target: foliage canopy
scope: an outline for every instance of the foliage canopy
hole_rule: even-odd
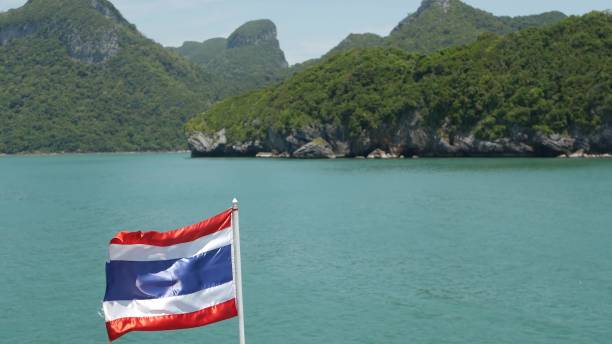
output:
[[[507,138],[516,129],[545,133],[565,133],[575,130],[588,132],[612,120],[612,14],[592,13],[581,17],[573,17],[544,29],[529,29],[502,37],[492,34],[483,35],[473,44],[426,55],[411,54],[398,49],[371,48],[353,49],[336,55],[295,75],[281,84],[222,101],[189,122],[186,130],[211,132],[226,128],[230,141],[264,139],[269,127],[284,132],[308,125],[343,125],[352,136],[377,128],[383,123],[391,125],[407,114],[417,113],[424,117],[428,127],[451,135],[459,133],[472,133],[483,139]]]
[[[183,126],[192,115],[205,109],[217,95],[210,76],[188,61],[144,37],[106,0],[85,1],[81,0],[31,0],[23,7],[0,14],[0,102],[0,152],[10,153],[27,152],[63,152],[164,150],[185,149]]]

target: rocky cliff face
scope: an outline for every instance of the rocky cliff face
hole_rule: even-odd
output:
[[[272,21],[265,19],[262,20],[258,20],[247,22],[232,33],[229,37],[227,43],[227,48],[229,49],[238,48],[246,46],[271,45],[279,48],[279,43],[277,39],[277,29],[275,25]]]
[[[106,62],[115,56],[120,52],[119,35],[117,31],[113,29],[109,29],[105,30],[101,30],[95,34],[96,39],[91,39],[91,37],[81,35],[76,31],[68,33],[62,36],[62,40],[65,44],[70,57],[81,62],[89,64],[101,64]]]
[[[63,31],[59,37],[65,46],[69,56],[75,60],[89,64],[98,64],[106,62],[118,54],[120,50],[119,35],[117,31],[113,29],[105,29],[95,33],[95,40],[91,37],[82,35],[78,30]],[[41,25],[36,23],[19,24],[0,27],[0,46],[8,45],[11,41],[29,36],[40,32]]]
[[[133,30],[132,26],[125,20],[117,9],[108,0],[78,0],[56,1],[30,0],[22,7],[7,14],[4,21],[0,16],[0,45],[4,46],[15,40],[31,36],[37,36],[46,39],[59,39],[65,46],[68,54],[72,59],[89,64],[100,64],[106,62],[118,54],[120,50],[120,26]],[[54,14],[54,20],[49,20],[49,15]],[[105,19],[98,20],[98,15]]]
[[[263,152],[271,152],[279,156],[291,156],[295,158],[323,158],[368,156],[378,151],[385,153],[389,157],[412,156],[439,157],[546,157],[569,156],[577,152],[588,154],[600,154],[612,152],[612,124],[602,126],[597,132],[587,135],[576,132],[570,135],[552,134],[548,135],[536,134],[529,135],[524,131],[518,130],[510,137],[506,137],[493,141],[480,140],[471,135],[449,135],[426,128],[419,114],[415,113],[402,119],[397,126],[383,126],[378,130],[362,133],[359,137],[347,138],[348,129],[330,125],[319,127],[308,127],[284,133],[268,130],[265,141],[257,141],[229,143],[225,135],[225,130],[211,135],[203,133],[193,133],[189,139],[189,146],[194,157],[222,156],[253,156]]]
[[[429,10],[433,7],[438,6],[442,9],[444,13],[447,13],[449,9],[451,6],[451,0],[424,0],[421,5],[417,12],[417,14]]]
[[[129,23],[113,5],[107,0],[90,0],[90,5],[97,11],[105,17],[114,21],[118,23],[129,25]]]
[[[11,41],[17,39],[30,35],[37,31],[38,25],[31,23],[18,23],[20,24],[15,24],[0,26],[0,45],[6,45]]]

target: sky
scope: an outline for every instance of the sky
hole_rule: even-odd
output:
[[[215,37],[226,37],[237,27],[249,20],[267,18],[273,20],[277,24],[281,46],[290,64],[301,62],[311,58],[319,57],[335,46],[350,33],[371,32],[386,36],[395,25],[409,13],[416,11],[422,0],[110,0],[122,13],[127,20],[135,24],[142,33],[165,46],[180,46],[184,40],[201,41]],[[569,15],[577,15],[596,10],[604,10],[612,8],[611,0],[464,0],[470,5],[500,15],[508,15],[512,16],[534,14],[557,9]],[[24,4],[27,0],[0,0],[0,11],[18,7]]]

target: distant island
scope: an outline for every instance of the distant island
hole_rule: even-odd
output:
[[[322,57],[324,59],[340,52],[355,48],[378,47],[395,48],[410,52],[425,54],[456,46],[474,43],[482,33],[492,33],[503,35],[523,29],[534,27],[540,27],[552,24],[566,18],[565,14],[555,11],[536,15],[513,17],[498,17],[485,11],[470,6],[458,0],[424,0],[418,9],[398,23],[388,36],[384,37],[371,33],[355,34],[350,34],[334,48]],[[320,60],[314,59],[295,66],[294,70],[300,70]]]
[[[322,57],[289,67],[279,43],[275,23],[264,18],[245,23],[228,36],[197,42],[186,42],[178,48],[164,47],[143,36],[108,0],[29,0],[23,7],[0,14],[0,154],[31,153],[147,151],[191,150],[193,157],[220,156],[257,156],[298,158],[436,156],[578,156],[612,152],[611,13],[597,13],[568,18],[560,11],[520,17],[499,17],[456,0],[426,0],[384,37],[370,33],[353,33]]]
[[[271,20],[263,19],[248,22],[238,28],[227,38],[214,38],[201,42],[186,42],[180,47],[172,49],[202,67],[207,72],[215,77],[215,83],[222,96],[231,96],[272,84],[287,78],[289,71],[289,65],[281,48],[277,36],[277,27]]]
[[[526,29],[504,36],[483,32],[474,43],[424,55],[386,47],[344,49],[314,64],[280,84],[219,102],[208,111],[197,116],[187,124],[192,156],[270,156],[303,158],[432,156],[443,157],[470,156],[541,156],[545,157],[601,155],[612,151],[612,16],[608,13],[593,13],[580,17],[572,17],[544,27]],[[489,22],[495,18],[483,13],[481,17],[464,15],[466,10],[475,15],[479,12],[456,0],[428,0],[396,33],[419,21],[418,16],[437,18],[451,27],[456,14],[462,19],[473,18],[476,23]],[[519,18],[518,23],[534,23],[533,19]],[[513,23],[509,18],[501,18],[500,23]],[[533,18],[550,18],[550,14]],[[520,28],[522,24],[505,28]],[[469,25],[463,22],[460,29]]]
[[[238,29],[227,40],[219,39],[212,42],[211,62],[201,55],[189,55],[189,43],[178,49],[165,48],[144,36],[107,0],[29,0],[24,6],[0,14],[0,149],[0,153],[108,152],[123,151],[162,151],[187,149],[184,126],[188,119],[205,110],[218,100],[279,81],[288,75],[288,66],[277,40],[275,24],[265,20],[250,22]]]

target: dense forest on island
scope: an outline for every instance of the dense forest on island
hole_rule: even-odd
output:
[[[207,108],[218,95],[210,76],[185,59],[143,36],[106,0],[30,0],[23,7],[0,14],[0,115],[0,152],[8,153],[29,152],[60,152],[173,150],[185,147],[183,124],[193,115]]]
[[[191,132],[216,133],[223,128],[227,146],[250,143],[253,147],[245,152],[278,149],[294,150],[307,141],[309,131],[324,138],[334,147],[349,155],[367,154],[369,150],[379,147],[408,153],[423,150],[420,154],[436,154],[436,145],[452,146],[463,138],[493,142],[505,139],[519,144],[533,141],[537,137],[555,135],[572,138],[572,148],[580,146],[581,139],[594,150],[606,150],[606,139],[589,141],[586,137],[609,127],[612,120],[612,14],[595,12],[581,17],[572,17],[550,27],[524,30],[505,36],[483,33],[475,43],[425,55],[413,54],[397,49],[373,48],[352,49],[335,55],[295,75],[281,84],[222,101],[189,122],[186,128]],[[431,136],[423,147],[415,147],[414,133]],[[403,132],[409,141],[403,143],[396,133]],[[292,144],[299,136],[306,138],[297,145]],[[443,149],[440,154],[452,153]]]
[[[562,13],[555,11],[534,15],[513,17],[503,16],[496,16],[490,13],[470,6],[459,0],[423,0],[418,9],[399,22],[387,37],[383,37],[372,33],[350,34],[335,47],[321,58],[325,59],[339,52],[355,48],[376,47],[397,48],[408,52],[427,53],[438,51],[446,48],[468,44],[474,42],[482,33],[492,33],[503,35],[527,28],[548,26],[567,17]],[[292,71],[300,71],[317,62],[318,58],[292,67]]]
[[[289,153],[315,138],[328,143],[338,155],[361,155],[376,147],[407,153],[424,151],[442,155],[470,151],[475,143],[498,147],[491,154],[508,151],[507,146],[496,142],[507,140],[519,145],[538,136],[558,136],[552,153],[578,148],[599,149],[607,139],[610,116],[610,14],[597,13],[565,20],[559,11],[524,17],[498,17],[455,0],[426,0],[386,37],[370,34],[352,34],[322,58],[289,67],[277,38],[277,26],[269,20],[248,21],[226,38],[215,38],[202,42],[185,42],[180,48],[165,48],[142,35],[108,0],[29,0],[24,6],[0,14],[0,153],[148,151],[187,149],[185,122],[188,134],[196,134],[206,142],[213,142],[217,153],[254,154],[265,149]]]
[[[486,32],[503,35],[527,28],[541,27],[556,23],[566,17],[563,13],[554,11],[536,15],[513,17],[503,16],[499,17],[487,12],[470,6],[458,0],[424,0],[418,10],[401,21],[384,40],[383,46],[402,49],[411,52],[428,53],[454,46],[463,45],[474,42],[481,34]]]

